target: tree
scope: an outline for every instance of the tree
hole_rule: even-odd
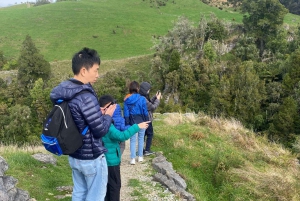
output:
[[[28,34],[22,44],[22,46],[18,60],[19,67],[18,70],[18,79],[20,86],[24,88],[25,90],[25,94],[33,87],[34,83],[38,78],[42,78],[45,81],[47,81],[49,77],[51,72],[50,63],[45,60],[43,56],[39,52],[29,35]]]
[[[131,79],[130,78],[130,73],[124,68],[123,68],[116,71],[112,71],[108,72],[100,79],[96,82],[94,87],[98,95],[112,94],[116,100],[120,103],[122,103],[124,98],[124,94],[128,93],[128,89],[126,86],[126,82]]]
[[[227,0],[228,4],[229,2],[234,8],[235,6],[235,8],[240,6],[241,2],[241,0]]]
[[[32,135],[36,135],[32,132],[30,122],[31,116],[31,112],[29,107],[27,106],[22,106],[18,104],[14,106],[9,108],[8,110],[7,123],[9,123],[5,125],[3,130],[1,130],[1,133],[3,138],[4,139],[0,140],[6,144],[15,144],[22,145],[26,142],[29,142],[29,136]]]
[[[271,37],[277,34],[278,29],[283,23],[284,16],[289,12],[278,0],[243,0],[241,7],[244,14],[243,21],[244,25],[247,33],[254,36],[257,40],[259,49],[259,53],[260,57],[262,57],[266,44]]]
[[[165,77],[165,86],[164,90],[165,92],[169,92],[173,94],[176,93],[177,93],[179,85],[180,79],[180,73],[176,70],[173,71],[168,73]]]
[[[207,41],[208,39],[217,40],[221,42],[223,42],[226,38],[228,36],[228,32],[224,26],[221,20],[212,15],[211,17],[212,17],[211,21],[208,22],[207,25],[205,32],[206,33],[205,40]]]
[[[300,4],[299,0],[279,0],[280,3],[284,5],[288,10],[289,8],[289,12],[295,14],[299,15],[300,13]]]
[[[285,66],[286,74],[284,75],[283,84],[284,94],[283,94],[285,97],[290,96],[294,94],[294,89],[300,80],[300,69],[299,65],[300,59],[300,50],[297,50],[291,55],[289,59],[286,63]]]
[[[38,6],[48,4],[50,4],[50,1],[48,0],[36,0],[36,4],[35,2],[34,6]]]
[[[297,123],[299,123],[299,116],[297,113],[297,105],[295,100],[291,97],[288,97],[284,99],[283,104],[279,107],[279,111],[274,117],[273,124],[271,124],[271,130],[270,128],[271,133],[275,139],[277,138],[286,145],[290,147],[294,140],[293,134],[295,134]]]
[[[52,89],[44,87],[46,86],[43,85],[45,85],[42,79],[40,77],[35,83],[33,88],[30,91],[29,90],[32,101],[31,109],[32,107],[34,112],[37,116],[37,119],[40,126],[46,117],[49,111],[51,110],[52,104],[49,98],[49,95]]]
[[[273,54],[274,55],[276,55],[277,60],[278,59],[280,55],[285,54],[288,50],[288,43],[289,43],[287,39],[287,31],[282,27],[280,28],[278,28],[276,35],[272,36],[270,36],[269,40],[266,44],[266,48],[270,50]],[[275,56],[273,56],[274,57],[275,59]]]
[[[245,36],[246,37],[242,37],[237,43],[236,46],[233,51],[234,55],[241,59],[243,61],[251,60],[253,61],[257,60],[258,54],[258,50],[255,45],[255,40],[253,37],[249,37]]]
[[[169,64],[169,72],[171,72],[175,70],[178,70],[180,65],[180,55],[176,50],[172,50],[174,51],[171,53]]]
[[[208,41],[208,42],[204,44],[203,53],[204,51],[204,58],[209,60],[210,62],[214,62],[216,60],[217,56],[217,55],[212,45],[211,41]]]
[[[204,108],[205,104],[208,101],[204,101],[204,99],[209,97],[200,89],[199,84],[196,79],[196,78],[193,67],[195,67],[188,62],[184,62],[180,67],[179,88],[180,94],[179,92],[180,101],[181,99],[183,105],[192,110],[198,112],[199,110]],[[205,97],[203,96],[206,95]]]
[[[218,88],[213,88],[211,97],[212,97],[210,108],[211,114],[216,115],[224,115],[230,117],[234,117],[238,119],[242,122],[249,127],[255,128],[259,127],[262,122],[256,122],[262,120],[261,116],[260,105],[264,98],[264,86],[261,80],[260,80],[253,67],[253,63],[248,61],[243,63],[230,66],[226,74],[221,77],[220,84]]]

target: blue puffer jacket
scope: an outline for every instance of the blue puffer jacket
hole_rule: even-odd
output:
[[[83,145],[77,151],[69,155],[77,159],[86,160],[91,160],[96,158],[107,151],[103,146],[101,138],[108,132],[112,119],[109,115],[102,115],[95,91],[90,84],[84,84],[79,81],[74,79],[70,79],[61,83],[51,91],[50,96],[50,100],[54,103],[59,99],[69,101],[69,105],[74,121],[81,133],[86,126],[90,127],[89,128],[83,140]],[[91,93],[84,93],[80,94],[75,97],[75,95],[84,90]]]
[[[130,126],[131,125],[125,125],[125,120],[122,114],[122,110],[119,104],[118,103],[112,117],[113,119],[115,128],[116,128],[121,131],[123,131],[127,130]]]
[[[145,121],[149,121],[147,106],[145,97],[144,97],[139,94],[133,93],[135,94],[129,94],[125,97],[124,104],[124,112],[125,124],[128,125],[132,125],[136,123],[137,124]]]

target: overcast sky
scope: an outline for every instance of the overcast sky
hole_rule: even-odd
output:
[[[0,0],[0,7],[5,7],[10,5],[14,5],[15,3],[20,4],[22,2],[27,2],[27,0],[4,0]],[[36,0],[28,0],[30,2],[36,2]],[[52,1],[55,2],[55,0]]]

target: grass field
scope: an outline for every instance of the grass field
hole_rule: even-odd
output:
[[[168,30],[173,27],[173,22],[177,20],[179,16],[185,16],[196,23],[202,14],[209,16],[211,12],[215,13],[219,18],[241,22],[242,16],[238,13],[222,11],[217,8],[209,6],[198,0],[192,0],[178,1],[174,4],[168,1],[166,5],[159,7],[147,0],[128,0],[124,1],[112,0],[83,0],[75,2],[63,2],[28,8],[25,4],[4,8],[0,8],[0,50],[4,51],[5,55],[9,57],[17,57],[22,43],[26,35],[30,35],[38,48],[48,61],[65,60],[71,58],[73,54],[82,47],[87,46],[98,50],[103,59],[118,59],[147,54],[152,53],[151,47],[153,47],[152,36],[161,36],[166,34]]]
[[[19,50],[26,35],[30,35],[38,48],[48,61],[54,61],[69,60],[76,51],[85,46],[96,49],[100,54],[104,60],[118,59],[148,54],[152,53],[151,47],[153,46],[152,36],[156,37],[164,35],[173,27],[173,22],[177,20],[179,16],[185,16],[197,25],[201,15],[209,16],[213,12],[218,18],[242,23],[242,14],[229,10],[221,10],[215,7],[209,6],[198,0],[170,1],[166,1],[166,6],[162,6],[158,7],[156,3],[150,3],[150,0],[128,0],[124,1],[112,0],[81,0],[73,2],[61,2],[35,7],[28,8],[25,4],[4,8],[0,8],[0,48],[8,58],[17,58],[19,54]],[[285,17],[285,22],[291,25],[297,25],[300,21],[300,16],[289,14]]]

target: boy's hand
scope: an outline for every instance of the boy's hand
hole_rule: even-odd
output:
[[[106,110],[104,114],[106,114],[112,117],[117,105],[115,104],[111,105],[106,109]]]
[[[138,124],[139,128],[142,129],[147,129],[149,125],[149,123],[152,121],[146,121],[148,122],[143,122]]]

